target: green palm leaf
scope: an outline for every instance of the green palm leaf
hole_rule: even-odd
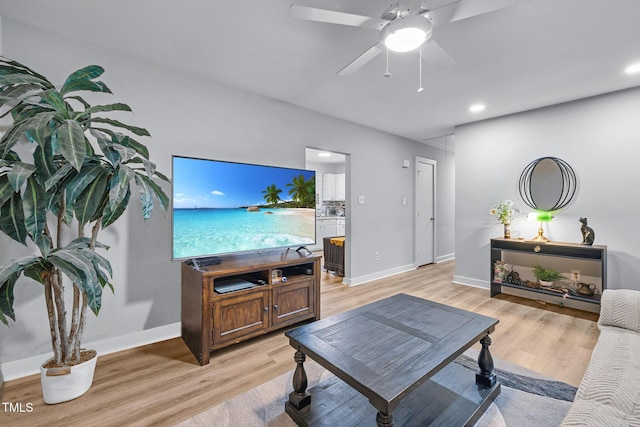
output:
[[[0,175],[0,206],[2,206],[6,201],[10,199],[12,195],[16,192],[15,190],[9,181],[8,177],[6,175]]]
[[[45,196],[44,191],[41,186],[34,177],[30,177],[27,181],[27,185],[23,197],[23,207],[25,215],[25,224],[27,231],[32,237],[34,239],[41,234],[45,227],[46,223],[46,213]]]
[[[35,173],[44,183],[56,173],[56,168],[53,157],[53,152],[50,140],[48,140],[41,145],[38,145],[34,151],[34,164],[36,167]]]
[[[106,228],[117,220],[124,212],[129,202],[131,193],[130,188],[128,188],[125,196],[120,203],[113,207],[107,204],[103,213],[102,222],[102,228]]]
[[[26,245],[27,229],[26,231],[22,199],[20,197],[19,193],[13,193],[12,197],[0,207],[0,229],[11,238],[16,241]]]
[[[68,177],[74,177],[77,172],[75,170],[71,164],[65,164],[54,173],[45,183],[45,191],[49,192],[50,190],[58,185]]]
[[[27,74],[0,74],[0,86],[19,85],[27,84],[30,85],[36,84],[44,89],[50,89],[51,87],[46,84],[43,80],[35,76]]]
[[[84,190],[72,205],[76,218],[79,224],[83,225],[100,216],[108,199],[107,184],[108,186],[108,173],[103,170]]]
[[[98,112],[121,111],[128,111],[128,112],[132,111],[130,107],[126,104],[122,103],[113,103],[115,104],[100,105],[94,106],[87,108],[83,112],[78,115],[80,116],[89,115]]]
[[[14,102],[17,100],[22,100],[28,98],[37,94],[42,88],[35,84],[22,84],[24,85],[12,86],[7,86],[0,90],[0,106],[2,106],[9,102]]]
[[[47,88],[53,88],[53,85],[42,75],[38,73],[26,66],[16,61],[10,59],[0,55],[0,74],[4,75],[8,73],[13,74],[24,74],[32,76],[38,79],[41,84]]]
[[[2,138],[0,138],[0,158],[6,159],[8,154],[15,145],[20,142],[26,140],[26,135],[24,131],[24,126],[27,120],[28,119],[24,119],[18,122],[14,122],[13,126],[3,134]]]
[[[143,157],[147,159],[149,158],[149,153],[147,147],[130,137],[113,131],[109,129],[92,127],[92,131],[97,131],[102,132],[108,134],[111,138],[112,142],[134,150]]]
[[[60,93],[54,89],[50,89],[41,93],[40,96],[44,102],[42,105],[49,106],[53,107],[55,110],[65,118],[69,118],[68,113],[67,105],[65,101]]]
[[[33,116],[24,123],[24,131],[28,139],[32,142],[34,142],[41,146],[44,145],[51,133],[50,121],[56,116],[56,112],[42,112]]]
[[[115,127],[127,129],[136,135],[141,136],[150,136],[149,132],[146,129],[125,124],[119,121],[113,119],[103,118],[98,117],[92,119],[92,122],[99,123],[103,123],[108,124]]]
[[[7,317],[8,317],[15,321],[15,314],[13,306],[14,300],[14,287],[19,275],[14,273],[5,281],[0,285],[0,321],[6,325],[8,325]]]
[[[87,237],[80,237],[75,239],[65,246],[65,249],[69,250],[76,249],[90,249],[91,243],[91,239]],[[96,241],[93,247],[107,250],[111,247],[102,243]]]
[[[53,243],[51,237],[44,233],[40,233],[34,240],[35,244],[39,247],[41,253],[44,258],[48,257],[48,256],[53,248]]]
[[[112,93],[110,89],[103,82],[97,81],[96,82],[87,80],[77,80],[67,84],[61,92],[63,94],[67,94],[72,92],[81,91],[85,91],[107,93]]]
[[[88,185],[96,179],[103,172],[103,168],[99,165],[89,164],[84,166],[74,178],[70,180],[66,186],[66,201],[67,205],[73,205],[82,192],[86,189]]]
[[[94,129],[90,129],[91,134],[96,138],[98,145],[105,156],[110,163],[115,167],[121,162],[122,158],[119,151],[115,146],[120,144],[115,144],[102,132]]]
[[[56,129],[57,140],[57,144],[54,145],[54,151],[60,152],[65,159],[79,172],[84,160],[86,152],[86,143],[83,130],[78,122],[71,120],[66,120]]]
[[[103,67],[96,65],[90,65],[77,70],[71,74],[69,76],[65,82],[65,84],[75,80],[91,80],[95,78],[100,77],[104,72]]]
[[[10,183],[16,192],[20,191],[27,180],[31,176],[35,170],[35,166],[27,163],[16,162],[11,165],[11,170],[8,171],[7,176]]]
[[[87,294],[88,304],[92,311],[97,315],[101,306],[101,302],[102,288],[92,259],[93,252],[88,249],[76,249],[72,250],[66,249],[61,249],[51,254],[48,260],[65,272],[72,280],[77,287]]]
[[[117,170],[117,173],[113,174],[110,180],[109,201],[109,207],[112,209],[119,205],[126,196],[129,190],[133,172],[128,168],[122,167]]]

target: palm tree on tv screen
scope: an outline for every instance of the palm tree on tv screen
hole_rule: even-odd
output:
[[[269,186],[264,190],[261,192],[265,195],[263,197],[267,203],[276,206],[281,200],[279,196],[279,195],[282,191],[282,189],[277,188],[275,184],[272,184]]]
[[[313,207],[315,203],[315,196],[314,191],[315,185],[314,178],[312,178],[307,182],[302,174],[293,178],[291,183],[285,184],[290,188],[288,193],[294,201],[296,201],[299,207]]]

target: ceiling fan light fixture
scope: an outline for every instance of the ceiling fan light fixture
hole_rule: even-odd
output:
[[[636,62],[636,63],[631,64],[625,68],[625,73],[630,74],[639,74],[640,72],[640,62]]]
[[[408,52],[414,50],[420,46],[430,38],[432,31],[432,24],[428,19],[418,15],[413,15],[405,18],[397,18],[386,25],[381,32],[381,42],[389,49],[396,52]]]

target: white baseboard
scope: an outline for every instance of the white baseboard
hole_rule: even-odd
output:
[[[181,336],[181,323],[177,322],[159,327],[141,331],[126,335],[93,342],[85,343],[82,347],[97,350],[98,355],[103,355],[133,348]],[[14,361],[3,363],[0,367],[4,380],[7,381],[39,373],[41,364],[52,357],[52,353],[45,353],[43,354],[34,356]]]
[[[349,286],[355,286],[359,285],[376,280],[392,276],[409,271],[414,270],[416,266],[412,265],[406,265],[387,270],[382,271],[354,278],[345,278],[343,282]]]
[[[454,275],[453,279],[453,283],[458,284],[485,289],[489,289],[489,284],[487,281],[470,278],[462,276]]]
[[[435,263],[440,263],[453,260],[455,259],[455,253],[451,253],[451,254],[444,255],[436,257]]]

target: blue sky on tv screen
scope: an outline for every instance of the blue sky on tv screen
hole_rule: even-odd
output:
[[[225,162],[211,160],[177,157],[173,157],[173,209],[212,208],[234,208],[242,206],[258,205],[265,203],[263,191],[272,184],[281,189],[280,198],[285,201],[292,199],[288,193],[290,188],[286,184],[291,183],[294,177],[302,175],[308,180],[314,176],[314,172],[303,170]]]

